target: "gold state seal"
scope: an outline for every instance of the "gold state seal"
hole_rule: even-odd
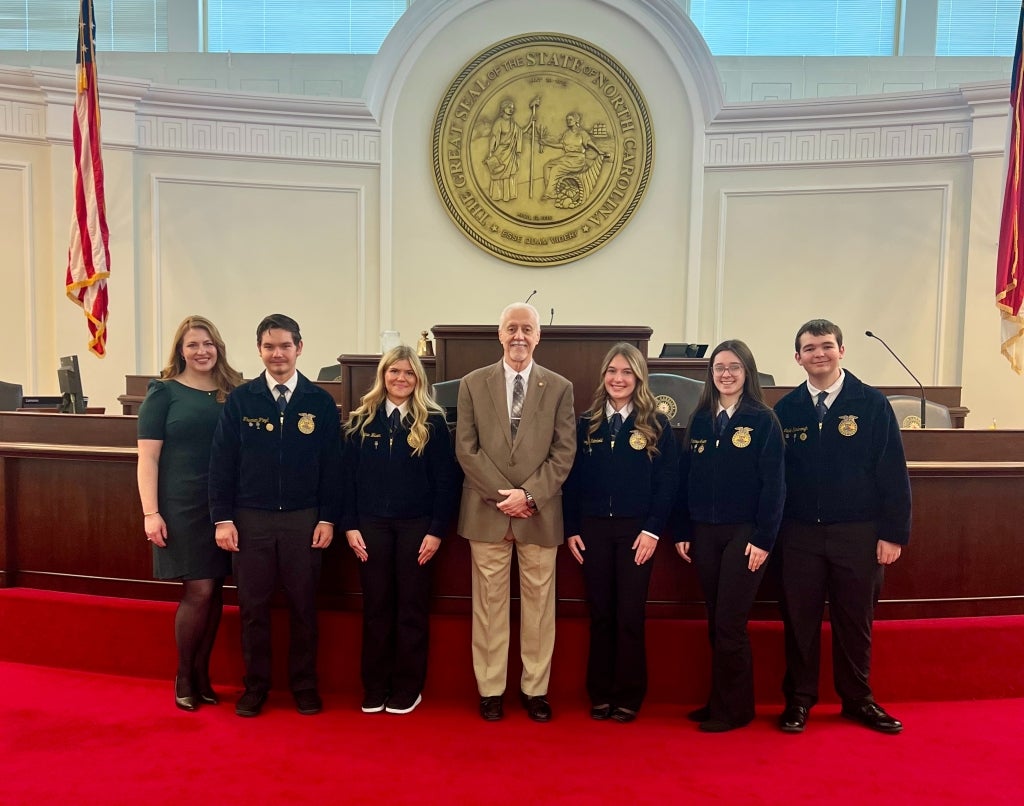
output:
[[[629,74],[613,58],[590,43],[561,34],[537,33],[510,38],[494,45],[474,57],[452,82],[439,105],[433,126],[432,162],[436,185],[449,216],[476,245],[507,261],[533,267],[571,262],[604,245],[617,234],[633,214],[648,185],[653,159],[653,132],[646,103]]]

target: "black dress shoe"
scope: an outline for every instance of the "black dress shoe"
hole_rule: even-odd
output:
[[[520,698],[523,706],[526,710],[531,720],[542,723],[550,721],[552,717],[552,711],[546,695],[529,696],[520,691]]]
[[[612,708],[610,704],[601,704],[599,705],[593,705],[590,711],[590,715],[592,719],[600,721],[606,720],[610,718],[612,712]]]
[[[237,715],[243,717],[255,717],[259,715],[267,698],[267,692],[256,690],[246,690],[239,699],[236,704],[235,710]]]
[[[699,723],[707,721],[711,718],[710,710],[709,706],[706,705],[688,712],[686,718],[690,721]]]
[[[856,704],[844,704],[841,711],[843,717],[859,722],[867,727],[880,732],[890,734],[896,734],[901,732],[903,728],[902,723],[890,715],[876,703],[872,701]]]
[[[783,732],[796,733],[804,732],[809,712],[807,707],[796,705],[788,705],[779,718],[779,727]]]
[[[199,689],[198,698],[203,704],[218,705],[220,701],[218,696],[211,686]]]
[[[615,707],[611,714],[611,719],[619,723],[624,724],[629,723],[635,720],[637,716],[637,712],[634,710],[621,707]]]
[[[314,715],[320,713],[323,707],[321,697],[315,689],[305,689],[293,692],[293,696],[298,713],[304,715]]]
[[[486,721],[493,722],[500,721],[503,717],[503,711],[502,696],[497,696],[481,697],[479,709],[481,717]]]
[[[191,712],[197,711],[199,707],[197,699],[193,692],[190,681],[185,678],[175,677],[175,704],[179,709]]]

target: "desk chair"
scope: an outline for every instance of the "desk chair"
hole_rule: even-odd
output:
[[[15,411],[21,407],[23,395],[23,385],[4,382],[0,381],[0,411]]]
[[[317,378],[318,381],[341,381],[341,367],[338,363],[322,367],[319,371]]]
[[[922,427],[920,420],[921,410],[921,400],[918,396],[904,395],[889,395],[888,399],[893,409],[901,429],[918,429]],[[952,422],[949,408],[941,403],[925,400],[925,407],[926,419],[925,428],[952,428]]]
[[[450,380],[438,382],[433,384],[432,393],[434,399],[445,411],[446,420],[450,426],[456,424],[458,398],[461,379]]]
[[[685,428],[698,403],[704,387],[704,382],[677,375],[665,373],[651,373],[649,377],[649,385],[658,405],[658,410],[665,414],[674,428]]]

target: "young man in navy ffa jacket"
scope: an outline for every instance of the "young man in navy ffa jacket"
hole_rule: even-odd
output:
[[[782,590],[787,669],[783,686],[787,705],[779,721],[782,731],[796,733],[804,730],[809,709],[817,702],[821,627],[825,599],[829,601],[832,630],[834,683],[842,702],[842,715],[884,733],[899,733],[903,725],[874,702],[869,682],[873,609],[881,588],[884,567],[896,561],[909,540],[911,516],[910,484],[898,423],[886,397],[839,367],[845,351],[840,327],[821,319],[807,322],[799,330],[795,340],[796,360],[809,379],[778,402],[775,409],[782,426],[786,445],[786,507],[779,539],[782,563]]]
[[[323,706],[316,687],[317,623],[315,600],[323,549],[330,545],[340,512],[341,478],[340,420],[334,399],[295,370],[295,363],[303,348],[298,323],[283,314],[271,314],[257,328],[257,346],[267,371],[233,391],[228,398],[214,437],[209,475],[211,516],[216,525],[216,541],[221,548],[234,552],[233,573],[238,588],[246,689],[236,705],[236,714],[247,717],[259,715],[271,685],[270,600],[280,581],[286,591],[291,611],[291,645],[289,655],[289,683],[299,714],[317,714]]]

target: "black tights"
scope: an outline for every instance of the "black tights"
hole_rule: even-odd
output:
[[[196,686],[198,690],[208,690],[210,685],[209,663],[221,617],[223,600],[223,578],[188,580],[183,581],[183,594],[176,612],[174,625],[176,642],[178,650],[178,664],[177,677],[183,681],[188,681]]]

